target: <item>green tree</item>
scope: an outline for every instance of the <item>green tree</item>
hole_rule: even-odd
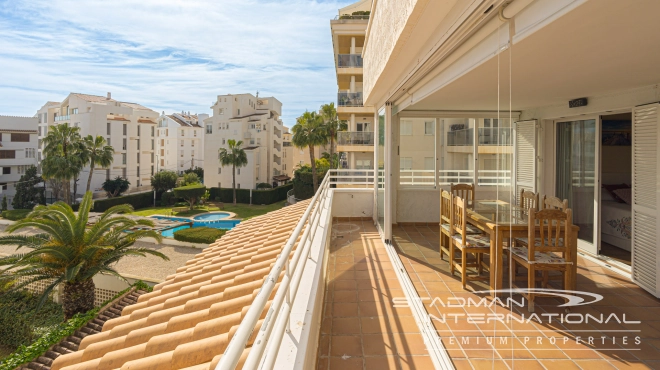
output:
[[[296,123],[292,128],[293,135],[292,140],[293,145],[298,148],[308,148],[310,153],[310,160],[312,171],[314,191],[315,193],[318,188],[318,184],[316,164],[314,152],[315,147],[327,144],[329,137],[326,126],[323,122],[323,118],[314,112],[305,112],[302,116],[298,117]]]
[[[1,211],[6,211],[8,208],[7,200],[6,196],[7,195],[3,196],[1,207]]]
[[[199,184],[201,183],[200,179],[196,173],[194,172],[190,172],[188,173],[184,173],[183,178],[181,184],[181,186],[185,186],[190,185]]]
[[[37,204],[41,204],[45,203],[43,186],[36,186],[44,181],[38,174],[37,176],[37,168],[34,166],[30,166],[22,176],[16,186],[16,193],[12,202],[13,209],[33,209]]]
[[[109,179],[102,183],[102,188],[106,193],[109,198],[121,196],[120,195],[129,189],[130,183],[127,179],[118,176],[114,179]]]
[[[228,148],[219,148],[219,158],[221,166],[232,166],[232,179],[233,199],[233,203],[235,206],[237,202],[236,191],[236,183],[235,179],[236,171],[236,167],[245,167],[248,163],[246,152],[240,146],[244,143],[241,141],[236,141],[232,139],[227,140]]]
[[[40,303],[43,303],[48,296],[59,284],[63,284],[62,304],[66,320],[70,318],[76,313],[88,311],[94,307],[95,289],[93,278],[98,273],[110,274],[125,280],[115,269],[116,262],[127,256],[145,256],[149,254],[168,260],[166,256],[150,248],[133,247],[136,240],[148,237],[161,241],[161,235],[154,230],[136,229],[129,233],[123,231],[138,226],[154,226],[152,221],[144,219],[135,220],[118,214],[134,210],[129,204],[117,205],[105,211],[91,227],[86,227],[89,220],[89,212],[93,204],[91,191],[84,195],[77,214],[66,203],[58,202],[50,206],[38,206],[25,218],[6,228],[10,235],[0,236],[0,245],[16,245],[27,248],[27,252],[0,258],[0,266],[6,267],[0,274],[0,282],[15,280],[20,277],[28,278],[23,282],[13,285],[11,290],[18,290],[31,283],[43,281],[48,285],[42,294]],[[13,233],[28,228],[35,228],[41,232],[31,235]]]
[[[52,127],[44,139],[44,153],[45,157],[42,163],[42,176],[46,179],[55,179],[66,183],[64,190],[65,201],[70,204],[72,200],[71,193],[70,181],[77,178],[85,163],[86,158],[84,145],[81,138],[79,128],[69,126],[67,122]]]
[[[190,173],[195,173],[198,177],[200,180],[200,182],[202,182],[204,177],[204,169],[201,167],[195,166],[197,167],[187,169],[185,170],[184,171],[185,174]]]
[[[330,163],[332,168],[338,168],[338,161],[332,161],[331,159],[335,158],[334,153],[334,143],[337,137],[338,132],[347,130],[347,125],[346,121],[339,120],[335,106],[333,101],[332,103],[321,105],[321,114],[329,139],[330,143]]]
[[[89,135],[83,139],[84,149],[84,160],[90,165],[90,170],[86,187],[86,192],[90,191],[91,183],[95,166],[100,166],[102,168],[107,168],[112,164],[114,157],[114,151],[113,147],[108,145],[104,137],[100,136],[93,137],[92,135]]]
[[[174,195],[178,198],[182,198],[189,203],[190,210],[193,210],[195,205],[205,196],[206,192],[206,187],[201,184],[196,184],[192,185],[178,187],[173,189]]]
[[[154,174],[151,178],[151,185],[154,190],[159,193],[165,192],[176,187],[176,184],[178,177],[175,171],[164,170]]]

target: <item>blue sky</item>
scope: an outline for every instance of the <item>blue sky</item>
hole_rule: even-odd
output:
[[[337,14],[337,9],[355,1],[271,0],[114,0],[110,1],[48,0],[0,0],[0,115],[32,116],[47,101],[60,101],[70,92],[104,95],[109,91],[116,100],[136,102],[160,112],[188,111],[200,113],[211,113],[209,107],[219,94],[260,92],[260,96],[274,96],[283,102],[283,118],[286,126],[293,126],[296,117],[306,110],[318,109],[321,104],[336,100],[336,82],[334,72],[329,20]]]

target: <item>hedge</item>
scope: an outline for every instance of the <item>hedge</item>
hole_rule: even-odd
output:
[[[294,193],[296,199],[302,200],[311,198],[314,196],[313,179],[311,172],[295,171],[294,175],[293,184]],[[319,171],[317,172],[318,182],[319,187],[322,182],[326,172]]]
[[[32,210],[30,209],[16,209],[14,210],[10,210],[2,211],[2,217],[9,220],[13,221],[17,221],[22,219],[26,217]]]
[[[207,227],[198,227],[194,228],[190,228],[179,230],[174,232],[174,239],[179,241],[196,243],[200,243],[209,244],[214,243],[218,239],[225,234],[227,230]]]
[[[127,288],[119,293],[109,300],[105,302],[99,307],[93,309],[85,313],[80,313],[75,315],[67,321],[59,323],[46,332],[28,346],[22,345],[14,352],[0,361],[0,370],[12,370],[23,364],[30,362],[46,352],[53,345],[59,343],[62,339],[71,335],[88,322],[94,319],[102,307],[108,304],[132,288]],[[152,291],[151,287],[141,281],[137,281],[133,286],[137,289]]]
[[[0,293],[0,344],[12,348],[16,348],[22,345],[28,345],[36,339],[45,331],[62,322],[64,318],[64,314],[60,305],[49,300],[45,302],[41,309],[37,311],[39,296],[36,296],[24,290]]]
[[[293,184],[289,183],[272,189],[264,189],[252,190],[252,204],[259,205],[267,205],[286,200],[287,192],[293,188]],[[231,188],[216,188],[210,188],[210,199],[215,200],[219,197],[219,201],[226,203],[233,203],[233,194]],[[238,203],[250,204],[250,189],[236,189],[237,199]]]
[[[153,192],[142,193],[134,194],[118,197],[104,199],[98,200],[94,200],[94,203],[92,211],[97,212],[103,212],[108,209],[116,205],[124,204],[128,204],[132,205],[134,209],[148,208],[153,206]]]

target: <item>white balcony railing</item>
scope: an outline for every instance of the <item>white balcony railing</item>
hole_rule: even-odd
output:
[[[365,183],[373,184],[374,171],[329,170],[325,177],[283,248],[274,265],[254,299],[215,369],[220,370],[231,370],[235,369],[245,348],[259,321],[262,313],[279,280],[279,286],[243,366],[246,369],[273,369],[290,318],[292,303],[295,298],[302,280],[303,272],[307,263],[313,263],[311,252],[314,238],[317,231],[325,229],[320,225],[323,211],[327,214],[325,204],[331,185]],[[281,282],[279,277],[283,270],[284,272]]]
[[[399,184],[413,186],[436,186],[434,174],[434,170],[400,170],[400,179]],[[511,170],[478,170],[478,185],[482,186],[511,185]],[[474,170],[439,170],[437,176],[437,185],[447,185],[461,183],[474,183]]]

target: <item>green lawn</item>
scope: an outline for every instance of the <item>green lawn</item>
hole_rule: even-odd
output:
[[[223,211],[233,212],[237,215],[236,217],[244,220],[264,214],[282,208],[287,202],[283,201],[268,205],[258,205],[238,204],[235,206],[232,204],[224,204]],[[190,211],[176,213],[172,212],[172,207],[155,207],[142,209],[134,212],[131,214],[140,216],[163,215],[169,215],[187,217],[210,211],[218,211],[220,210],[216,204],[212,202],[207,206]]]

